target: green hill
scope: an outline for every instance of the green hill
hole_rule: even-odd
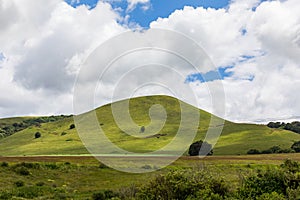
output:
[[[195,140],[204,139],[206,133],[210,125],[211,114],[184,103],[174,98],[166,96],[149,96],[131,99],[129,102],[129,108],[130,114],[137,127],[145,126],[145,132],[140,134],[144,137],[135,137],[127,134],[117,126],[112,113],[112,106],[111,104],[100,107],[96,111],[98,122],[107,137],[115,144],[121,148],[135,152],[147,152],[156,150],[170,143],[177,133],[181,120],[181,116],[180,105],[185,107],[186,112],[200,112],[200,117],[199,126],[195,127],[193,124],[185,123],[184,131],[188,134],[194,127],[198,131]],[[70,129],[70,125],[74,123],[73,117],[64,117],[56,121],[37,124],[30,126],[23,130],[17,132],[10,136],[0,139],[0,155],[4,156],[13,155],[69,155],[88,154],[88,152],[82,143],[76,129]],[[254,148],[261,150],[267,149],[278,144],[282,149],[288,148],[296,141],[300,140],[300,135],[287,130],[277,129],[271,129],[264,125],[246,124],[239,124],[225,121],[222,133],[214,149],[214,155],[230,155],[245,154],[249,149]],[[147,126],[151,121],[149,114],[149,109],[155,104],[160,104],[165,108],[167,115],[166,121],[162,129],[157,133],[151,132],[161,124],[160,120],[153,121],[152,128]],[[22,122],[26,118],[13,118],[9,119],[0,119],[0,125],[18,123]],[[124,128],[137,133],[140,129],[129,126]],[[34,136],[36,132],[40,132],[42,137],[35,139]],[[193,120],[193,115],[186,119],[186,122]],[[113,103],[114,107],[122,103],[122,101]],[[84,118],[86,114],[79,116]]]

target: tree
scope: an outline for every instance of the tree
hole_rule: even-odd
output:
[[[41,137],[41,133],[40,132],[36,132],[35,135],[35,137],[36,139]]]
[[[202,140],[198,141],[197,141],[190,145],[189,150],[188,152],[190,156],[207,155],[211,155],[213,154],[212,145],[204,141],[204,143]]]
[[[75,127],[75,125],[73,124],[71,124],[69,129],[74,129]]]
[[[246,153],[249,154],[260,154],[261,152],[259,150],[255,149],[251,149]]]
[[[300,141],[296,141],[298,142],[293,142],[295,143],[291,146],[291,150],[292,148],[295,152],[299,153],[300,151]]]
[[[141,133],[144,133],[145,131],[145,127],[143,125],[140,130]]]

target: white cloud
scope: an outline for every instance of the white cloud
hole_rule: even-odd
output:
[[[138,4],[141,4],[142,6],[141,8],[144,10],[148,10],[150,7],[150,0],[127,0],[128,5],[127,10],[127,12],[130,12],[134,10]]]
[[[1,89],[0,90],[3,95],[0,100],[0,108],[3,116],[36,114],[61,113],[72,113],[72,91],[79,65],[83,62],[92,50],[97,47],[100,43],[124,30],[125,29],[116,22],[120,17],[114,12],[109,4],[99,2],[96,8],[90,10],[84,6],[80,6],[75,9],[61,0],[37,2],[33,0],[23,1],[17,1],[5,0],[0,2],[0,11],[1,15],[0,26],[5,28],[0,30],[0,39],[1,47],[0,51],[5,55],[6,61],[2,62],[0,70]],[[11,102],[10,106],[6,103]]]
[[[300,75],[300,47],[299,43],[300,33],[300,16],[299,14],[300,6],[297,0],[277,1],[270,1],[259,4],[256,0],[246,0],[242,1],[233,1],[228,9],[210,9],[186,7],[182,10],[176,11],[167,18],[161,19],[151,23],[152,28],[162,27],[181,32],[196,40],[206,51],[213,61],[218,66],[234,66],[230,71],[234,72],[233,77],[224,79],[223,83],[227,100],[226,99],[227,118],[236,121],[255,121],[260,119],[273,118],[281,119],[299,115],[300,111],[300,107],[297,101],[299,95],[295,91],[299,89]],[[211,110],[209,100],[203,97],[209,97],[208,93],[204,94],[200,89],[204,91],[203,84],[197,83],[195,87],[203,101],[203,108]],[[239,61],[242,56],[250,56],[249,59],[244,59],[244,61]],[[254,81],[248,81],[249,77],[254,77]]]
[[[217,66],[235,66],[229,70],[233,72],[233,76],[225,78],[222,82],[224,86],[226,97],[226,117],[231,120],[238,121],[255,121],[261,119],[275,118],[280,119],[299,115],[300,111],[298,92],[300,88],[300,17],[299,13],[300,5],[297,0],[275,1],[270,1],[259,4],[257,0],[235,0],[228,8],[220,9],[210,9],[186,7],[173,13],[167,18],[161,18],[151,23],[150,27],[174,30],[183,33],[201,45]],[[126,30],[116,21],[127,21],[113,10],[108,3],[99,2],[95,9],[90,10],[84,6],[74,8],[59,0],[37,2],[33,0],[24,1],[2,0],[0,4],[0,51],[5,57],[0,64],[0,90],[3,95],[0,98],[0,111],[3,116],[37,114],[67,113],[72,112],[72,93],[74,82],[80,66],[90,53],[100,44],[113,36]],[[170,66],[181,74],[187,75],[193,71],[184,64],[171,56],[153,51],[137,52],[119,60],[110,70],[110,75],[105,77],[105,81],[98,94],[101,104],[109,102],[109,95],[115,88],[116,81],[135,66],[153,61]],[[222,81],[203,83],[195,82],[190,84],[200,100],[200,107],[213,112],[211,99],[206,84],[214,87]],[[121,95],[134,95],[171,93],[158,86],[147,86],[135,92],[123,90]],[[155,37],[168,48],[187,53],[196,59],[193,53],[194,49],[183,45],[178,41],[169,42],[159,40],[160,35]],[[141,84],[143,80],[147,80],[147,76],[136,77],[133,82],[128,81],[132,75],[128,74],[124,79],[129,88],[135,88]],[[150,0],[128,0],[128,11],[133,10],[138,3],[146,7],[150,5]],[[174,76],[167,73],[160,73],[160,79],[165,79],[167,83],[176,86],[178,79]],[[125,46],[127,41],[122,41],[110,47],[117,50],[119,46]],[[98,71],[94,70],[85,75],[89,77]],[[208,72],[208,68],[202,68],[202,72]],[[90,84],[83,81],[87,89]],[[250,77],[255,77],[251,82]]]

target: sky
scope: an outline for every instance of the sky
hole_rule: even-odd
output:
[[[38,1],[32,0],[1,0],[0,8],[0,118],[18,116],[69,114],[73,113],[74,86],[86,83],[77,79],[82,66],[101,45],[111,42],[110,48],[114,50],[130,44],[126,40],[113,43],[115,37],[130,31],[140,35],[151,30],[162,29],[176,32],[189,38],[203,49],[214,65],[214,69],[191,70],[185,63],[165,52],[151,51],[136,51],[120,58],[103,79],[101,87],[95,93],[97,107],[109,103],[119,81],[124,79],[128,87],[121,91],[129,97],[156,94],[169,94],[167,90],[160,85],[142,85],[145,77],[129,75],[130,81],[125,78],[133,66],[142,66],[143,62],[149,63],[154,61],[168,66],[168,70],[158,73],[151,66],[147,69],[156,82],[165,81],[175,86],[180,83],[191,88],[198,101],[197,107],[214,113],[210,88],[222,85],[225,97],[224,104],[226,119],[237,122],[251,122],[258,123],[270,121],[285,121],[300,120],[300,106],[299,102],[300,80],[300,5],[297,0],[273,0],[268,1],[250,0],[177,0],[171,3],[166,0],[65,0]],[[192,52],[194,49],[177,41],[164,41],[173,51]],[[182,77],[178,79],[172,72],[179,73]],[[158,34],[157,41],[162,40]],[[100,63],[95,63],[103,68]]]

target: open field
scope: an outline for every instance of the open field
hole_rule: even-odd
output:
[[[23,188],[38,188],[39,192],[31,198],[48,199],[90,199],[93,193],[98,191],[109,190],[115,191],[126,190],[132,186],[139,187],[146,183],[145,180],[151,180],[160,175],[176,170],[185,170],[190,169],[196,171],[205,171],[219,177],[223,177],[225,180],[229,181],[233,190],[238,187],[243,177],[254,174],[256,170],[263,170],[267,168],[273,168],[280,165],[284,160],[289,159],[300,161],[300,154],[276,154],[272,155],[238,156],[212,156],[201,159],[197,157],[182,157],[168,167],[151,173],[137,174],[133,174],[121,172],[108,168],[93,157],[89,156],[32,156],[10,157],[0,157],[0,194],[17,190],[18,191]],[[17,182],[23,183],[25,186],[17,187]],[[21,170],[29,171],[29,174],[24,174]],[[25,196],[30,194],[24,194]]]

